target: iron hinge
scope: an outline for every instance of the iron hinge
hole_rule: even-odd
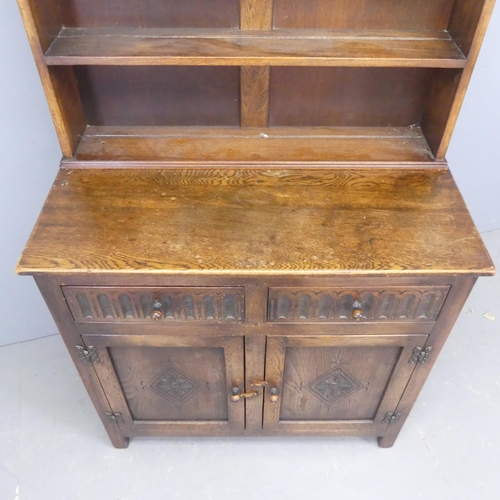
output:
[[[415,364],[419,363],[420,364],[424,364],[427,362],[432,350],[432,347],[428,347],[424,348],[420,347],[415,347],[413,350],[412,355],[409,360],[409,363]]]
[[[386,413],[382,423],[391,424],[397,423],[400,419],[402,414],[400,413],[402,412],[389,412],[387,413]]]
[[[89,362],[96,363],[100,362],[100,360],[97,352],[97,348],[94,346],[90,346],[86,347],[78,345],[77,344],[76,348],[79,354],[80,359],[85,363]]]
[[[109,412],[105,412],[105,414],[108,420],[112,423],[119,424],[123,424],[124,422],[124,420],[121,413],[117,412],[115,413]]]

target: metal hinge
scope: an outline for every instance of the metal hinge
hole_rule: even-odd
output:
[[[121,413],[117,412],[115,413],[109,412],[105,412],[105,414],[107,418],[111,423],[122,424],[124,423],[124,420]]]
[[[402,414],[400,413],[402,412],[389,412],[387,413],[386,413],[382,423],[391,424],[397,423],[400,419]]]
[[[86,347],[78,345],[77,344],[76,348],[79,354],[80,359],[84,362],[89,362],[96,363],[100,362],[100,360],[97,352],[97,348],[94,346],[90,346]]]
[[[409,363],[415,364],[419,363],[420,364],[424,364],[427,362],[432,350],[432,347],[428,347],[424,348],[420,347],[415,347],[413,350],[412,355],[409,360]]]

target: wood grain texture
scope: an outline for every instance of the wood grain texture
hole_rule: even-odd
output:
[[[318,66],[382,66],[463,68],[466,63],[465,57],[450,36],[446,32],[334,31],[298,30],[202,30],[110,28],[63,28],[45,54],[45,62],[49,65],[175,65]]]
[[[270,68],[266,66],[259,67],[241,66],[241,127],[268,127],[269,121],[269,94]]]
[[[91,273],[260,274],[327,274],[414,275],[459,273],[485,275],[493,274],[493,265],[449,171],[440,169],[420,170],[355,169],[348,171],[313,170],[192,170],[67,170],[59,173],[36,226],[18,265],[17,272],[24,274],[51,273]]]
[[[418,2],[411,0],[312,0],[305,1],[286,0],[274,0],[274,28],[281,28],[365,29],[412,30],[433,30],[437,31],[446,29],[448,21],[453,4],[453,0],[422,0]]]
[[[266,337],[263,335],[245,335],[245,391],[255,391],[259,394],[255,397],[250,398],[245,401],[245,413],[246,417],[245,426],[245,430],[250,432],[255,431],[259,431],[262,429],[263,417],[262,411],[263,407],[263,398],[266,385],[258,385],[266,381],[265,376],[265,349]]]
[[[213,323],[226,323],[245,322],[245,296],[243,287],[197,287],[193,288],[183,287],[143,288],[127,287],[78,287],[64,286],[63,290],[74,318],[76,322],[87,322],[91,323],[124,321],[129,322],[152,322],[150,321],[185,323],[196,322]]]
[[[65,26],[96,27],[113,27],[117,26],[126,27],[209,27],[213,28],[228,27],[237,27],[239,15],[238,2],[233,0],[212,0],[208,2],[201,0],[142,0],[138,2],[134,0],[108,0],[104,2],[100,0],[60,0],[60,8]]]
[[[113,347],[110,353],[116,373],[134,420],[197,421],[228,421],[228,397],[226,387],[226,373],[224,365],[224,352],[222,348],[198,348],[174,347],[170,348],[144,347]]]
[[[295,68],[281,67],[271,69],[269,122],[271,126],[315,127],[336,126],[363,127],[397,127],[418,126],[422,119],[425,100],[434,75],[434,70],[409,68]]]
[[[455,36],[458,36],[459,41],[467,54],[468,62],[464,70],[456,91],[455,96],[443,134],[436,154],[436,158],[440,159],[444,158],[448,149],[451,139],[465,95],[466,91],[468,87],[491,16],[495,4],[495,0],[476,1],[470,0],[465,1],[459,1],[450,22],[450,27]],[[483,4],[482,12],[478,13],[478,7]]]
[[[83,339],[76,328],[57,280],[52,277],[44,276],[35,278],[38,287],[53,317],[59,331],[84,385],[104,427],[112,443],[115,448],[128,448],[129,438],[123,434],[121,427],[111,422],[106,416],[106,412],[112,413],[116,411],[110,404],[108,397],[100,383],[93,364],[83,362],[75,347],[84,345]]]
[[[80,93],[87,118],[90,125],[153,126],[169,125],[190,126],[238,126],[240,121],[239,91],[240,87],[238,68],[210,67],[159,67],[84,66],[75,68]]]
[[[243,30],[267,30],[272,28],[273,0],[240,0],[240,28]]]
[[[343,288],[339,289],[328,288],[318,289],[306,289],[297,287],[269,288],[268,315],[268,321],[273,322],[296,323],[318,323],[380,321],[386,323],[390,321],[434,321],[437,317],[450,287],[442,287],[415,288],[407,286],[403,288],[373,289],[366,287],[358,289]],[[358,314],[354,315],[356,309]]]
[[[216,127],[87,127],[75,157],[80,162],[159,162],[189,162],[234,162],[259,165],[263,162],[320,162],[351,161],[368,162],[433,162],[434,159],[420,127],[282,127],[243,129],[238,128]]]
[[[308,420],[312,421],[353,420],[373,420],[392,372],[400,354],[400,347],[344,347],[312,347],[288,348],[285,360],[281,401],[280,421]],[[342,394],[342,383],[347,394]]]
[[[236,337],[250,335],[254,335],[258,337],[270,336],[319,335],[335,333],[349,335],[371,335],[369,336],[412,334],[428,334],[433,330],[434,322],[420,322],[354,323],[339,322],[320,325],[311,323],[307,324],[274,323],[262,324],[235,323],[227,325],[213,323],[204,324],[201,329],[199,324],[172,325],[153,322],[139,325],[125,322],[104,323],[78,323],[77,327],[79,334],[88,335],[100,334],[114,336],[122,336],[137,335],[139,327],[142,336],[153,336],[158,337],[176,335],[181,331],[183,336],[194,337],[199,336],[201,331],[207,335],[218,335],[222,333],[228,337]],[[262,313],[266,312],[265,301],[255,305]],[[107,282],[116,278],[105,275]],[[289,280],[297,279],[296,275]],[[374,278],[364,278],[369,281]]]
[[[42,3],[31,0],[17,0],[28,38],[42,83],[62,152],[65,157],[72,157],[85,129],[86,121],[82,108],[72,68],[48,68],[43,59],[43,52],[49,47],[56,35],[56,30],[59,30],[61,21],[58,12],[58,4],[52,0]]]
[[[209,433],[216,427],[222,427],[221,432],[243,432],[245,419],[243,400],[236,404],[229,401],[233,386],[244,389],[244,353],[243,338],[201,335],[188,337],[171,335],[153,336],[135,335],[125,336],[85,335],[86,345],[95,345],[102,361],[94,364],[104,390],[124,419],[123,429],[129,437],[136,435],[136,425],[142,426],[143,430],[160,425],[163,432],[174,434],[182,430],[188,435],[194,425],[197,429],[195,433]]]
[[[425,136],[434,155],[438,155],[440,146],[449,120],[456,93],[462,76],[462,72],[458,70],[436,71],[430,84],[429,91],[425,105],[421,126]]]
[[[36,49],[40,48],[41,52],[45,52],[56,38],[61,30],[63,23],[59,5],[59,0],[45,0],[42,2],[35,0],[18,0],[18,3],[32,49]],[[38,50],[34,50],[35,59],[39,59],[39,54]]]
[[[266,378],[269,382],[264,399],[264,430],[277,432],[281,430],[291,434],[340,429],[357,423],[360,428],[383,435],[387,426],[379,417],[389,411],[398,403],[414,369],[408,360],[414,346],[425,344],[427,337],[423,335],[395,336],[357,337],[325,335],[316,337],[268,337],[266,352]],[[270,398],[274,387],[278,402],[273,403]]]
[[[479,25],[484,9],[490,10],[495,2],[490,0],[455,0],[448,27],[448,30],[458,45],[465,55],[469,55],[478,28],[484,31],[484,28]]]
[[[395,424],[390,425],[385,433],[384,437],[379,438],[379,447],[386,448],[392,447],[408,416],[448,337],[454,325],[456,320],[462,309],[476,281],[477,277],[460,277],[456,281],[451,290],[450,296],[441,315],[432,332],[425,347],[432,347],[432,352],[425,364],[418,364],[395,411],[400,412],[401,416],[400,420]]]

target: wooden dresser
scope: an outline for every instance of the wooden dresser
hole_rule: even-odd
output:
[[[444,158],[494,2],[490,0],[298,0],[139,0],[18,0],[64,155],[56,180],[18,265],[18,273],[34,276],[114,447],[126,447],[132,436],[337,435],[372,435],[383,448],[393,444],[478,276],[493,275],[493,266]]]

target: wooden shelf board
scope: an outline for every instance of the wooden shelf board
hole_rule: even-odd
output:
[[[420,127],[317,127],[300,128],[292,127],[252,128],[202,127],[107,127],[88,126],[75,155],[77,161],[221,161],[257,162],[268,161],[295,161],[310,162],[333,161],[432,162],[434,159]]]
[[[420,67],[463,68],[466,64],[466,58],[447,32],[343,31],[321,30],[289,30],[249,31],[233,30],[120,28],[63,28],[46,52],[44,61],[49,65],[234,65],[256,66],[263,65],[287,66]]]
[[[493,265],[448,169],[401,169],[396,167],[391,170],[374,168],[334,170],[309,168],[298,170],[213,169],[137,170],[76,169],[60,171],[17,268],[22,274],[129,273],[252,275],[377,275],[384,276],[440,274],[494,274]]]

